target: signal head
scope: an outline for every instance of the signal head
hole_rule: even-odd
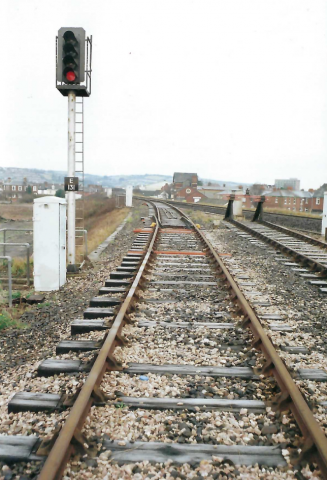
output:
[[[57,70],[57,81],[71,85],[75,84],[77,85],[84,81],[85,75],[85,30],[82,28],[61,28],[58,33],[58,47]]]

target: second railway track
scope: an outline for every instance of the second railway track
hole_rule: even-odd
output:
[[[327,293],[327,244],[324,242],[288,229],[265,221],[259,222],[241,222],[230,218],[229,223],[245,233],[240,235],[246,238],[250,238],[254,237],[274,247],[281,253],[288,255],[295,263],[285,261],[289,266],[294,268],[302,277],[307,279],[311,284],[320,287],[321,293]]]
[[[322,477],[327,475],[327,441],[323,431],[264,329],[258,316],[247,301],[241,290],[247,274],[240,269],[231,275],[224,261],[201,232],[177,210],[158,202],[150,206],[149,214],[122,263],[106,282],[84,313],[84,318],[72,321],[72,338],[58,343],[57,357],[42,362],[38,369],[39,375],[56,379],[55,375],[81,373],[85,375],[81,388],[74,397],[34,392],[17,393],[8,405],[13,415],[32,409],[38,422],[37,412],[50,410],[52,416],[66,408],[68,418],[52,442],[42,442],[37,436],[0,438],[0,458],[4,458],[5,448],[14,461],[24,454],[27,462],[47,458],[38,479],[73,478],[224,478],[300,478],[319,464]],[[310,369],[299,369],[296,378],[314,378],[318,381],[326,381],[327,375]],[[85,352],[85,359],[76,356],[76,352]],[[278,321],[270,327],[278,331]]]

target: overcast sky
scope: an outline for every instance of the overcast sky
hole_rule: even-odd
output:
[[[93,85],[91,97],[85,100],[85,172],[103,175],[157,173],[170,175],[175,171],[195,171],[202,177],[234,181],[273,183],[275,178],[299,177],[303,188],[318,187],[327,180],[327,0],[55,0],[1,0],[2,65],[1,80],[1,139],[0,166],[29,167],[59,170],[67,169],[67,99],[55,89],[55,37],[59,28],[69,26],[84,27],[88,35],[93,35]]]

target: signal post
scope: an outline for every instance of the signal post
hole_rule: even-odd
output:
[[[72,183],[68,181],[67,187],[65,181],[65,191],[67,189],[67,202],[68,206],[67,211],[68,211],[67,218],[67,256],[68,264],[67,271],[76,271],[75,254],[75,237],[76,219],[75,221],[76,213],[75,190],[69,190],[69,185]],[[75,114],[76,96],[74,91],[70,91],[68,94],[68,178],[70,179],[75,177]]]
[[[89,97],[91,93],[91,75],[92,45],[92,37],[86,37],[84,29],[75,27],[62,27],[58,32],[56,44],[56,87],[61,94],[68,97],[68,177],[65,177],[65,191],[67,191],[68,208],[67,217],[67,235],[68,239],[67,246],[67,271],[73,272],[77,271],[75,251],[76,209],[75,192],[78,191],[78,177],[75,177],[76,153],[75,129],[76,125],[75,119],[76,111],[76,96],[85,97]]]

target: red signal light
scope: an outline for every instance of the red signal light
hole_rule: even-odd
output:
[[[76,76],[74,72],[75,71],[69,71],[66,73],[66,77],[69,82],[73,82],[76,78]]]

